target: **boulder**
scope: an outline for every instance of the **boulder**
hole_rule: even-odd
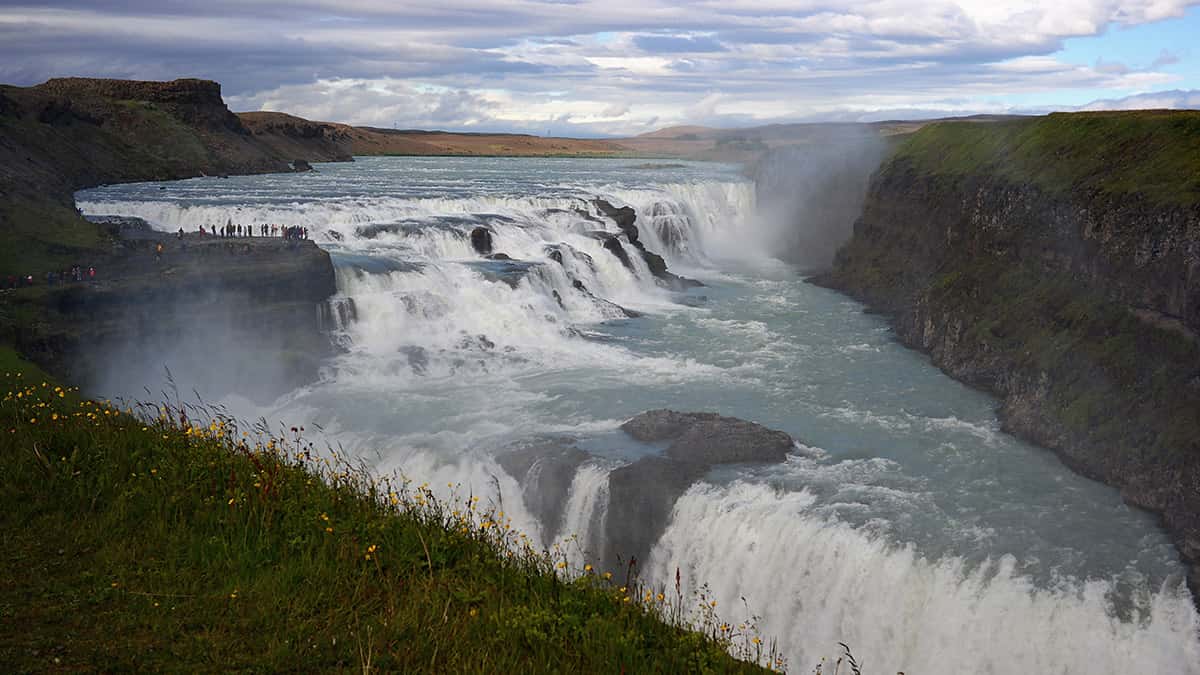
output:
[[[492,253],[493,247],[492,233],[488,228],[480,226],[474,228],[470,234],[471,245],[476,252],[483,255]]]
[[[306,160],[300,159],[296,159],[292,164],[293,171],[298,172],[306,172],[313,171],[313,167]]]
[[[674,460],[697,463],[705,465],[750,462],[781,462],[795,446],[789,434],[768,428],[756,423],[712,413],[684,413],[668,410],[654,410],[638,415],[622,425],[622,429],[638,440],[645,442],[673,441],[666,451],[666,456]]]

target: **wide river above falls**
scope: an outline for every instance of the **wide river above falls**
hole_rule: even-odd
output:
[[[764,635],[778,638],[795,672],[807,672],[846,641],[874,673],[1200,673],[1200,625],[1174,549],[1151,516],[1124,506],[1116,490],[1072,474],[1051,454],[1000,432],[993,398],[961,385],[894,341],[885,321],[844,296],[806,283],[770,251],[778,227],[755,213],[755,188],[733,165],[602,159],[362,158],[353,163],[319,165],[316,172],[111,186],[78,193],[85,214],[137,216],[166,231],[227,223],[299,225],[334,257],[342,313],[334,334],[344,351],[328,363],[322,380],[262,408],[232,395],[225,400],[244,416],[321,426],[327,439],[360,454],[382,473],[399,469],[418,481],[500,496],[520,527],[545,546],[573,534],[595,546],[607,511],[608,471],[656,449],[635,443],[618,429],[621,422],[647,409],[706,410],[744,418],[788,432],[799,442],[786,463],[716,469],[679,499],[646,564],[649,575],[671,585],[677,568],[693,588],[703,583],[735,621],[750,608]],[[492,460],[494,450],[516,440],[546,434],[569,437],[593,456],[575,473],[559,524],[540,523],[522,504],[522,486]],[[630,271],[602,243],[617,228],[593,200],[635,207],[642,242],[665,257],[672,271],[706,284],[682,292],[661,287],[636,254]],[[495,249],[514,260],[484,260],[471,248],[470,231],[488,227]]]

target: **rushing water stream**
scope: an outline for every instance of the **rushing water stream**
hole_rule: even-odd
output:
[[[545,544],[573,533],[594,542],[607,507],[607,472],[649,451],[617,430],[620,422],[646,409],[711,410],[786,431],[800,442],[785,464],[718,468],[681,498],[646,567],[664,583],[679,569],[691,586],[706,582],[722,607],[740,607],[743,595],[766,635],[778,636],[795,672],[806,672],[846,641],[875,673],[1200,673],[1200,627],[1176,554],[1151,517],[1124,506],[1115,490],[1071,474],[1052,455],[1000,432],[993,399],[950,380],[919,354],[895,344],[884,321],[843,296],[808,284],[764,249],[770,224],[755,217],[754,187],[733,166],[693,163],[653,167],[634,160],[369,158],[350,164],[321,165],[315,173],[112,186],[78,194],[84,213],[138,216],[167,231],[226,223],[303,225],[334,258],[344,320],[335,330],[344,352],[329,363],[322,380],[258,410],[241,401],[247,415],[320,424],[329,438],[370,458],[381,472],[397,469],[438,486],[457,481],[478,493],[499,490],[520,527]],[[577,470],[558,532],[520,508],[522,488],[492,460],[493,449],[539,433],[571,436],[595,457]],[[636,208],[642,242],[666,257],[672,271],[702,280],[707,286],[679,293],[659,286],[636,255],[632,272],[603,247],[598,231],[618,231],[590,201],[597,197]],[[484,260],[472,250],[468,233],[479,225],[491,229],[495,248],[516,262]]]

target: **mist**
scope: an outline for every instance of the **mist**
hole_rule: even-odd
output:
[[[763,234],[766,249],[772,256],[811,272],[821,271],[830,267],[836,250],[851,237],[854,223],[861,211],[871,175],[880,165],[887,152],[888,142],[871,126],[838,126],[836,131],[824,136],[816,136],[804,143],[770,150],[748,169],[756,184],[757,198],[757,230]]]
[[[320,333],[318,309],[293,305],[264,306],[231,288],[215,288],[202,296],[168,294],[139,308],[122,311],[121,321],[129,330],[99,340],[80,356],[91,366],[83,383],[91,395],[137,400],[158,400],[164,393],[187,400],[240,401],[263,404],[316,379],[318,364],[331,353],[328,338]]]

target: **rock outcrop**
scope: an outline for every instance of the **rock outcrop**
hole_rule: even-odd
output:
[[[673,441],[666,450],[667,457],[678,461],[699,463],[704,465],[747,462],[782,462],[794,445],[790,436],[783,432],[770,429],[756,423],[712,413],[682,413],[664,409],[642,413],[622,425],[622,429],[638,440],[645,442]]]
[[[663,285],[674,290],[684,290],[688,288],[704,286],[701,282],[674,274],[668,271],[664,257],[647,249],[641,241],[636,222],[636,210],[629,206],[617,207],[602,199],[595,199],[591,202],[601,214],[613,221],[625,236],[630,245],[634,248],[645,262],[651,274]],[[618,237],[610,235],[603,239],[604,248],[618,258],[627,269],[634,270],[634,266]]]
[[[999,395],[1005,428],[1055,451],[1069,467],[1120,488],[1127,502],[1159,513],[1191,570],[1190,585],[1200,598],[1200,391],[1190,385],[1200,374],[1200,192],[1194,181],[1200,173],[1200,112],[1063,115],[990,125],[932,125],[915,134],[875,176],[852,238],[836,257],[834,269],[816,281],[847,292],[892,315],[897,336],[908,345],[930,353],[935,363],[952,376]],[[1009,148],[992,156],[987,148]]]
[[[317,364],[331,349],[322,328],[320,307],[335,290],[330,257],[310,242],[182,237],[156,233],[127,219],[92,224],[75,212],[73,191],[105,183],[251,173],[291,171],[293,163],[349,157],[329,138],[299,139],[282,152],[249,129],[224,105],[218,83],[200,80],[157,82],[61,78],[30,88],[0,87],[0,249],[23,251],[23,256],[0,255],[0,274],[33,274],[40,282],[74,264],[97,269],[95,282],[44,286],[35,292],[7,294],[0,306],[0,338],[52,371],[94,391],[130,391],[125,387],[143,375],[142,382],[163,382],[168,366],[179,380],[214,395],[233,391],[264,399],[316,377]],[[165,248],[161,258],[153,253],[157,243]]]
[[[678,498],[693,484],[707,473],[708,467],[701,464],[654,456],[644,458],[615,470],[609,475],[609,504],[605,523],[604,568],[612,570],[626,570],[632,561],[643,564],[652,547],[668,526],[671,513]]]
[[[671,442],[664,455],[652,454],[613,470],[608,477],[608,501],[603,530],[593,531],[590,541],[581,542],[604,568],[615,572],[628,569],[632,561],[643,562],[668,525],[676,501],[716,465],[752,462],[781,462],[795,444],[785,432],[772,430],[752,422],[711,413],[687,413],[668,410],[654,410],[639,414],[621,426],[632,439],[645,443]],[[571,439],[554,436],[539,436],[511,443],[496,454],[498,464],[522,486],[523,502],[538,519],[547,537],[559,535],[571,486],[579,467],[592,458]]]
[[[643,560],[667,526],[674,505],[680,496],[715,465],[751,462],[782,462],[794,445],[790,435],[752,422],[713,413],[684,413],[664,409],[645,412],[625,422],[621,428],[634,439],[646,443],[672,442],[663,456],[649,456],[613,471],[609,480],[610,502],[606,522],[605,565],[611,568],[623,567],[632,559]]]
[[[52,284],[35,298],[15,294],[8,300],[19,315],[24,307],[39,319],[4,326],[4,338],[26,355],[93,393],[143,395],[142,383],[166,383],[168,369],[176,381],[211,398],[234,392],[253,399],[267,400],[316,379],[319,364],[333,353],[319,310],[337,290],[329,254],[312,243],[269,238],[228,239],[192,234],[182,237],[108,223],[109,227],[121,230],[113,251],[93,263],[97,273],[93,282]]]

